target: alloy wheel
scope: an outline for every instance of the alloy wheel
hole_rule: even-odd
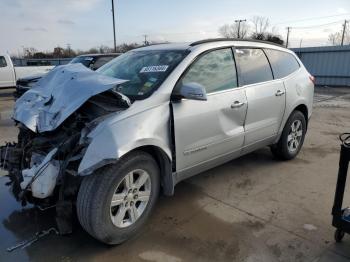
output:
[[[150,199],[151,191],[151,182],[150,175],[144,170],[140,169],[136,169],[128,173],[121,181],[116,188],[112,197],[110,208],[110,212],[112,221],[114,225],[120,228],[124,228],[129,226],[135,223],[140,217],[145,210],[148,203]]]
[[[299,120],[295,120],[291,125],[289,135],[288,133],[287,142],[288,150],[291,152],[295,152],[299,147],[303,135],[303,131],[302,122]]]

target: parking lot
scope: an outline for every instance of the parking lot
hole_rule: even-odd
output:
[[[350,89],[342,88],[320,88],[316,90],[313,114],[303,149],[296,159],[288,162],[281,162],[273,159],[268,147],[196,176],[177,185],[173,197],[161,197],[150,221],[138,237],[116,247],[108,247],[95,240],[82,230],[76,221],[75,232],[69,236],[59,236],[52,234],[25,248],[8,253],[6,248],[31,237],[38,231],[54,226],[53,214],[49,211],[41,211],[27,206],[23,210],[8,192],[6,185],[6,177],[0,177],[0,261],[6,261],[95,261],[99,260],[108,261],[348,261],[350,257],[350,236],[346,236],[341,244],[335,244],[333,236],[335,230],[331,225],[331,211],[337,175],[340,144],[338,138],[339,133],[350,131]],[[3,116],[0,121],[0,143],[16,140],[16,129],[10,120]],[[7,115],[13,105],[11,94],[12,90],[1,90],[0,101],[2,116]],[[345,198],[345,203],[350,203],[350,191]]]

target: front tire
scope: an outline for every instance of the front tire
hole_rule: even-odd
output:
[[[306,120],[302,112],[295,110],[290,116],[286,123],[280,138],[277,144],[271,146],[271,150],[274,156],[279,159],[284,160],[290,160],[296,157],[300,150],[303,144],[307,129],[306,124]]]
[[[150,215],[154,207],[159,194],[160,180],[159,168],[152,156],[144,152],[138,151],[130,154],[122,158],[115,164],[104,167],[98,170],[93,174],[83,179],[78,195],[77,202],[77,210],[78,218],[83,228],[91,235],[95,238],[109,245],[119,244],[135,236],[140,230]]]

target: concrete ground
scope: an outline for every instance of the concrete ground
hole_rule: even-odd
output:
[[[342,243],[336,244],[333,239],[334,229],[331,225],[331,211],[336,182],[339,156],[339,133],[350,131],[350,89],[331,89],[323,88],[317,90],[313,113],[304,147],[296,159],[288,162],[281,162],[273,159],[267,147],[194,177],[177,185],[174,198],[161,197],[152,217],[138,237],[119,246],[109,247],[94,240],[77,225],[72,235],[63,237],[52,234],[26,248],[7,253],[6,248],[32,236],[39,230],[47,229],[54,225],[52,213],[39,211],[29,207],[23,209],[9,194],[5,185],[6,177],[0,178],[0,261],[27,261],[177,261],[343,261],[348,261],[350,257],[350,236],[346,236]],[[0,120],[0,142],[15,140],[16,130],[8,120]],[[10,101],[0,100],[2,108],[12,105]],[[350,203],[350,191],[345,198],[345,203]]]

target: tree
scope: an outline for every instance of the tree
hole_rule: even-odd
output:
[[[74,57],[76,56],[76,52],[73,50],[68,46],[67,48],[63,49],[63,57],[68,58]]]
[[[331,45],[335,46],[336,45],[341,45],[341,41],[343,32],[343,29],[340,30],[340,31],[333,33],[329,34],[328,39]],[[344,38],[344,44],[350,44],[350,26],[348,25],[345,31]]]
[[[253,34],[252,33],[250,37],[251,39],[260,40],[265,40],[266,36],[266,34],[264,33],[254,33]]]
[[[252,39],[257,40],[261,40],[270,42],[275,43],[281,45],[285,44],[284,43],[283,39],[278,35],[271,33],[254,33],[249,37]]]
[[[268,18],[260,16],[254,16],[250,21],[252,25],[253,31],[251,34],[250,31],[251,27],[245,22],[241,24],[240,34],[241,38],[248,38],[258,40],[262,40],[271,42],[283,45],[284,42],[282,38],[278,33],[275,27],[270,28],[270,23]],[[221,36],[227,38],[238,38],[238,23],[233,24],[226,24],[220,27],[218,31]]]
[[[284,41],[279,35],[271,34],[273,33],[268,33],[265,38],[265,42],[266,41],[274,43],[281,45],[284,45]]]
[[[222,37],[227,38],[232,38],[234,33],[232,31],[231,25],[227,24],[226,24],[222,26],[218,29],[219,33]]]
[[[61,58],[63,57],[64,49],[58,46],[59,47],[55,47],[53,51],[53,57],[56,58]]]
[[[249,32],[249,25],[245,22],[241,22],[240,27],[240,31],[238,35],[238,23],[231,24],[226,24],[220,27],[219,30],[218,29],[220,35],[225,38],[238,38],[239,35],[242,39],[247,37]]]
[[[91,48],[86,52],[92,54],[99,53],[98,50],[98,48]]]
[[[270,28],[270,23],[269,18],[261,16],[254,16],[251,20],[251,21],[253,25],[254,31],[250,36],[251,39],[268,41],[271,42],[278,44],[283,45],[284,41],[282,40],[281,36],[279,36],[276,28],[274,27]]]
[[[30,47],[28,48],[24,48],[24,58],[48,59],[53,58],[67,58],[74,57],[79,55],[88,54],[95,54],[102,53],[100,54],[110,53],[114,53],[114,48],[105,45],[101,45],[98,47],[93,47],[85,51],[77,49],[75,50],[71,49],[70,45],[67,45],[67,48],[63,48],[59,46],[55,47],[51,52],[39,52],[34,48]],[[125,43],[117,46],[117,52],[122,53],[126,52],[135,48],[140,47],[140,44],[134,43]],[[156,42],[152,42],[152,44],[156,44]]]
[[[42,52],[37,52],[33,54],[33,58],[38,59],[50,58],[50,56]]]
[[[117,47],[117,52],[123,53],[136,48],[140,46],[139,44],[135,43],[128,44],[124,43],[125,44],[119,45]]]
[[[105,45],[101,45],[98,49],[99,49],[99,53],[105,54],[106,53],[113,53],[114,51],[115,50]]]
[[[254,30],[254,34],[263,34],[267,33],[268,30],[270,26],[270,23],[269,18],[261,16],[253,16],[253,17],[251,20],[251,21],[253,25]]]
[[[27,47],[29,48],[24,48],[24,57],[27,58],[33,58],[34,54],[38,52],[37,51],[36,49],[32,47]]]

